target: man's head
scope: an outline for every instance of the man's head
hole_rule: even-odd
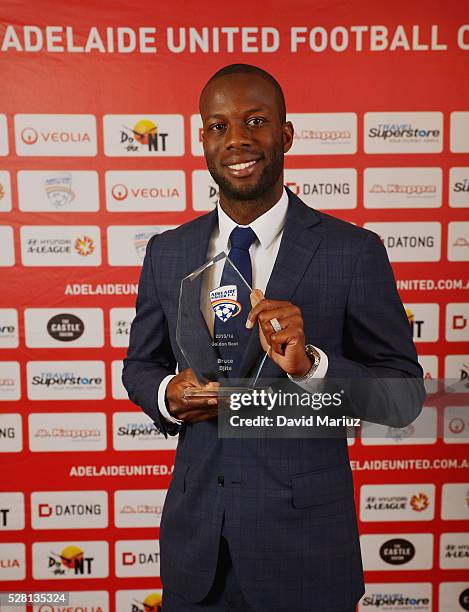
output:
[[[203,139],[204,153],[209,171],[220,187],[220,197],[233,201],[265,199],[266,197],[279,198],[282,191],[284,154],[292,146],[293,126],[285,119],[285,102],[281,87],[271,75],[257,67],[244,64],[234,64],[221,69],[211,77],[203,89],[200,98],[200,111],[203,123]]]

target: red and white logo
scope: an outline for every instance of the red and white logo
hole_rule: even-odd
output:
[[[71,115],[61,114],[57,115],[47,114],[17,114],[14,118],[15,128],[16,150],[18,156],[93,156],[97,155],[96,120],[94,115]]]
[[[327,155],[354,154],[357,150],[357,115],[353,113],[298,113],[294,114],[288,114],[287,119],[294,124],[294,141],[288,155]]]
[[[469,261],[469,221],[455,221],[448,224],[448,261]]]
[[[101,578],[107,578],[109,574],[108,567],[108,543],[104,541],[82,541],[62,542],[37,542],[32,545],[33,576],[34,580],[57,580]]]
[[[125,528],[154,527],[160,526],[162,512],[167,491],[166,489],[155,489],[151,490],[120,490],[115,492],[114,499],[115,523],[116,527]]]
[[[0,437],[1,441],[0,450],[2,453],[13,452],[21,452],[23,447],[22,422],[21,414],[13,413],[0,413]]]
[[[450,342],[465,342],[469,341],[469,303],[448,303],[446,307],[446,340]]]
[[[0,267],[11,267],[15,265],[14,237],[13,232],[13,228],[9,226],[0,226],[0,243],[2,247],[0,250]]]
[[[25,526],[25,511],[24,494],[20,492],[0,492],[0,531],[10,531],[23,530]],[[0,451],[4,451],[1,445],[0,446]],[[0,435],[2,427],[0,423]]]
[[[469,482],[463,483],[444,483],[442,489],[441,516],[442,520],[469,520]]]
[[[441,255],[441,222],[366,222],[364,227],[373,231],[380,236],[386,249],[391,262],[409,262],[440,261]]]
[[[440,541],[440,569],[469,569],[469,532],[462,532],[460,533],[442,533]]]
[[[56,226],[22,226],[20,230],[22,261],[24,266],[51,266],[58,267],[99,266],[101,262],[100,230],[98,226],[71,226],[60,225]]]
[[[181,211],[185,209],[185,172],[177,170],[169,170],[165,171],[106,171],[106,208],[112,212],[150,212]]]
[[[5,114],[0,114],[0,156],[4,156],[8,155],[9,151],[8,135],[7,124],[7,118]]]
[[[455,111],[450,113],[450,151],[453,153],[465,153],[469,152],[469,112],[465,111]]]
[[[108,501],[107,492],[89,490],[85,491],[69,491],[35,492],[31,493],[31,517],[33,529],[102,529],[108,527]]]
[[[397,167],[395,168],[366,168],[364,172],[364,207],[369,208],[383,209],[414,208],[437,208],[442,206],[442,168],[405,168]]]
[[[160,561],[159,540],[122,540],[115,543],[115,555],[116,563],[115,572],[117,577],[159,577],[160,573]]]
[[[0,212],[8,212],[12,209],[11,186],[10,175],[9,171],[3,170],[0,173]]]
[[[104,140],[104,150],[106,156],[140,157],[179,156],[184,155],[184,124],[182,115],[174,114],[163,114],[159,115],[107,115],[103,116]]]
[[[25,544],[21,543],[2,543],[0,546],[0,581],[15,581],[24,580],[26,576]]]

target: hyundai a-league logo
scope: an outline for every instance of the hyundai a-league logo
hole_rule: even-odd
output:
[[[227,286],[222,286],[210,291],[210,301],[215,314],[223,323],[227,322],[230,318],[237,316],[241,312],[242,306],[237,300],[237,289],[236,285],[225,285]]]

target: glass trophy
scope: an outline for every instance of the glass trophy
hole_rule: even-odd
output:
[[[218,396],[234,392],[235,388],[254,388],[261,369],[267,355],[260,346],[257,327],[247,331],[245,324],[251,307],[249,297],[252,288],[224,251],[208,261],[181,281],[176,336],[177,343],[190,367],[201,384],[201,389],[188,389],[185,395],[209,395]]]

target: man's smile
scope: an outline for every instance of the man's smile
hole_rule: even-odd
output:
[[[223,164],[229,169],[229,173],[233,176],[240,178],[241,177],[245,177],[250,176],[253,172],[255,166],[259,160],[260,159],[254,160],[233,163],[227,164]]]

